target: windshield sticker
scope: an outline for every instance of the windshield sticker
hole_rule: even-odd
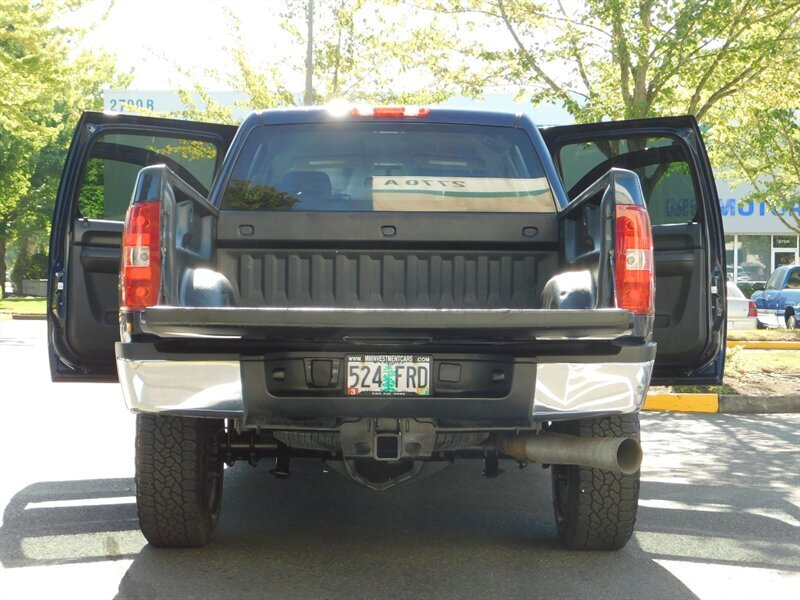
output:
[[[515,179],[507,178],[455,177],[408,176],[376,176],[372,177],[373,199],[373,209],[377,211],[463,211],[486,212],[552,212],[556,210],[553,196],[547,178]]]

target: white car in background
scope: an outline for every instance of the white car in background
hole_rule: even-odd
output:
[[[757,310],[754,302],[748,299],[740,289],[732,282],[727,282],[727,326],[728,330],[733,330],[756,329],[758,321],[757,316]]]

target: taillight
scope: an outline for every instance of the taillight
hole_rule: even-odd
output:
[[[636,205],[616,205],[615,275],[616,289],[616,303],[618,308],[626,309],[641,315],[654,315],[654,273],[652,239],[649,216],[645,207]]]
[[[358,106],[351,109],[351,115],[355,117],[403,118],[423,118],[430,115],[430,109],[421,107],[401,106]]]
[[[758,315],[757,308],[755,304],[752,300],[749,300],[748,307],[748,317],[757,317]]]
[[[159,299],[161,274],[160,237],[160,225],[161,203],[156,201],[134,203],[128,210],[123,233],[120,290],[120,306],[131,309],[138,310],[157,304]]]

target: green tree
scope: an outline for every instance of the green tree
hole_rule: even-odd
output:
[[[382,383],[381,392],[396,392],[396,370],[394,366],[390,364],[384,364],[382,367]]]
[[[129,77],[116,77],[113,57],[103,52],[75,52],[86,30],[62,26],[63,18],[69,11],[78,10],[85,0],[57,0],[46,2],[31,2],[27,0],[4,0],[0,18],[0,76],[5,84],[0,89],[0,284],[4,283],[6,274],[6,248],[16,237],[27,241],[20,246],[29,247],[29,238],[46,236],[64,156],[77,118],[83,109],[102,109],[101,90],[102,85],[127,85]]]
[[[444,101],[456,91],[451,78],[442,78],[434,66],[448,58],[440,52],[447,49],[444,37],[447,33],[442,18],[432,13],[424,13],[414,6],[401,4],[394,5],[374,0],[314,0],[312,64],[313,103],[322,104],[337,99],[383,103],[434,103]],[[283,26],[295,41],[293,66],[296,71],[305,73],[308,67],[303,54],[308,36],[309,0],[287,0],[283,15]]]
[[[796,75],[800,69],[800,0],[589,0],[579,3],[562,0],[427,0],[426,9],[452,18],[449,28],[461,27],[468,35],[439,37],[449,41],[450,51],[482,64],[482,69],[460,73],[462,89],[473,90],[489,83],[511,86],[534,103],[558,101],[579,122],[694,113],[708,131],[714,157],[732,166],[731,175],[754,186],[753,199],[765,199],[774,207],[797,201],[797,130],[798,90]]]
[[[799,0],[593,0],[568,4],[563,0],[453,0],[449,2],[429,1],[429,9],[471,22],[474,34],[461,43],[452,37],[453,47],[483,62],[493,83],[514,85],[535,102],[559,100],[578,121],[594,121],[605,118],[642,118],[677,112],[704,118],[723,99],[738,95],[754,83],[797,64],[800,8]],[[479,44],[475,40],[493,40]]]
[[[440,65],[453,60],[443,36],[449,35],[443,23],[449,18],[408,5],[392,5],[380,0],[314,0],[312,62],[313,104],[324,104],[337,98],[357,102],[394,103],[434,103],[443,101],[457,91],[453,77],[443,77]],[[302,82],[307,70],[306,54],[308,38],[309,0],[287,0],[264,7],[266,12],[271,12],[291,41],[285,56],[258,56],[249,51],[243,38],[239,19],[234,11],[227,9],[225,13],[232,43],[225,50],[233,60],[234,71],[226,76],[208,70],[204,75],[226,87],[243,92],[246,98],[244,106],[260,108],[293,106],[304,103],[299,84],[296,90],[287,83],[292,72]],[[178,93],[188,109],[177,113],[184,118],[234,123],[232,110],[214,101],[202,85],[196,83]],[[176,65],[176,69],[188,80],[196,78],[194,74]]]
[[[791,230],[800,234],[800,109],[800,71],[796,68],[780,75],[765,79],[760,85],[753,86],[744,93],[745,101],[739,99],[722,102],[722,111],[729,116],[725,127],[715,127],[711,132],[711,151],[716,164],[728,166],[719,173],[734,184],[747,184],[752,191],[745,199],[765,203],[773,208],[781,221]]]

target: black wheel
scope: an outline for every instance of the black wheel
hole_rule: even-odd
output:
[[[222,495],[223,463],[216,442],[217,433],[224,428],[224,421],[216,419],[201,419],[145,414],[138,414],[136,425],[136,465],[135,472],[137,507],[141,530],[150,544],[160,547],[199,547],[207,543],[219,519]]]
[[[785,317],[786,328],[790,330],[798,328],[798,323],[796,315],[793,312]]]
[[[630,475],[623,475],[599,469],[572,465],[552,465],[552,480],[554,515],[561,543],[568,548],[580,550],[618,550],[625,546],[633,532],[637,512],[640,481],[640,472]],[[554,429],[566,433],[588,437],[629,437],[639,440],[639,414],[630,414],[596,419],[590,419],[555,425]]]

